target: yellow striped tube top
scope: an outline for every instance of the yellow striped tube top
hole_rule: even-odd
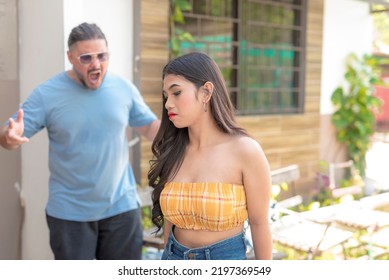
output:
[[[246,197],[243,185],[226,183],[194,183],[168,182],[164,187],[160,196],[160,204],[164,217],[170,222],[180,228],[195,230],[224,231],[231,229],[244,223],[248,216],[246,204]]]

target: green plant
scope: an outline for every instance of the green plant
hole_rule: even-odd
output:
[[[365,55],[360,58],[354,54],[350,54],[347,58],[346,63],[346,67],[345,78],[348,83],[346,87],[339,86],[332,94],[331,100],[336,109],[332,117],[332,121],[337,131],[337,140],[346,145],[349,158],[353,160],[356,168],[359,172],[361,176],[365,176],[366,154],[370,146],[370,137],[374,132],[374,112],[379,110],[381,105],[381,101],[373,95],[374,91],[374,85],[382,83],[380,76],[379,60],[370,55]]]
[[[153,226],[151,216],[151,208],[149,207],[143,207],[141,208],[142,212],[142,221],[143,227],[144,229],[148,229],[152,227]]]
[[[181,42],[187,41],[194,42],[192,35],[178,26],[185,23],[185,19],[183,15],[183,12],[192,10],[192,7],[188,0],[171,0],[170,3],[170,39],[169,43],[170,47],[170,53],[173,58],[181,54]]]

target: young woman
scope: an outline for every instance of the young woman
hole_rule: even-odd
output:
[[[256,259],[272,259],[272,241],[268,221],[271,180],[268,162],[260,145],[235,123],[234,110],[223,78],[218,66],[208,55],[201,53],[191,53],[172,60],[163,68],[163,109],[160,128],[153,142],[152,149],[154,156],[148,176],[150,185],[154,188],[153,195],[153,221],[159,228],[164,227],[165,247],[162,259],[246,259],[246,248],[244,240],[244,222],[248,219],[253,239]]]

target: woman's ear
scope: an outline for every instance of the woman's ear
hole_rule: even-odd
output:
[[[210,99],[212,95],[214,90],[214,86],[212,82],[207,81],[207,82],[204,83],[203,88],[203,89],[205,93],[203,102],[207,103]]]

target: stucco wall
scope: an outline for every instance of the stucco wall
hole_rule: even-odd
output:
[[[369,4],[363,1],[351,0],[324,0],[323,49],[322,70],[320,108],[321,116],[321,132],[320,159],[332,162],[338,162],[346,159],[346,155],[345,148],[336,141],[335,130],[331,122],[331,115],[333,111],[331,100],[332,93],[336,88],[344,83],[345,59],[349,53],[354,53],[360,55],[372,52],[374,34],[372,17],[370,13]]]
[[[13,112],[13,108],[18,108],[19,100],[18,61],[17,54],[18,50],[17,37],[18,33],[17,14],[17,0],[7,0],[5,1],[0,1],[0,120],[1,128],[3,123]],[[14,186],[15,182],[20,182],[20,151],[9,152],[0,148],[0,259],[15,259],[19,258],[19,252],[18,248],[19,240],[19,236],[20,212],[18,194]]]

